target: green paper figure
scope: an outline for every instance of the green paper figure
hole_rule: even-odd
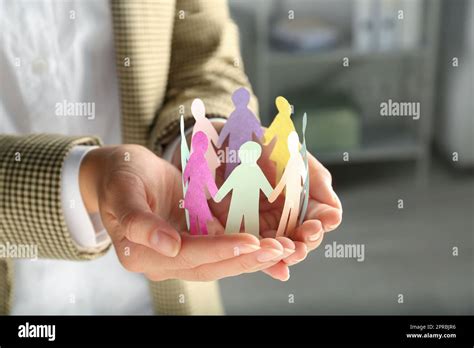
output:
[[[303,158],[306,170],[306,177],[303,184],[302,196],[301,199],[302,203],[300,209],[299,224],[301,225],[303,223],[307,210],[309,199],[309,171],[308,156],[305,135],[307,123],[307,115],[308,114],[304,113],[302,123],[302,127],[303,143],[300,152]]]
[[[273,189],[257,163],[262,151],[261,146],[257,143],[249,140],[240,147],[238,154],[241,164],[234,169],[217,193],[214,199],[219,202],[231,191],[233,191],[225,229],[225,233],[239,233],[242,221],[244,221],[245,232],[253,234],[259,238],[259,213],[260,191],[261,189],[268,199]]]
[[[186,138],[184,127],[184,119],[182,115],[181,116],[180,121],[181,143],[181,163],[182,173],[184,173],[186,165],[189,159],[190,153]],[[190,226],[189,215],[188,211],[185,208],[185,212],[186,224],[189,231]],[[183,180],[182,183],[183,193],[183,197],[185,197],[187,189],[188,184]]]

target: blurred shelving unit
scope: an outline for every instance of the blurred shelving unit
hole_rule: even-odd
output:
[[[362,107],[361,116],[363,120],[361,143],[357,148],[323,151],[316,148],[310,149],[323,163],[327,165],[400,160],[416,160],[417,179],[424,182],[429,170],[436,63],[439,30],[440,0],[422,0],[421,33],[420,44],[410,49],[397,49],[382,51],[359,52],[354,49],[350,38],[341,42],[335,47],[313,52],[284,51],[275,49],[272,45],[270,31],[275,19],[287,15],[290,9],[286,1],[273,0],[252,2],[245,8],[239,7],[240,15],[234,17],[241,28],[245,27],[246,32],[241,38],[244,61],[260,103],[260,115],[264,124],[268,124],[275,114],[274,99],[278,94],[287,95],[304,88],[313,88],[316,94],[325,91],[324,81],[329,80],[335,75],[351,74],[355,70],[359,71],[347,78],[344,87],[350,94],[354,94]],[[402,101],[413,99],[421,103],[421,116],[419,120],[408,122],[404,120],[391,120],[382,122],[377,106],[392,95]],[[350,60],[351,69],[346,69],[342,63],[344,57]],[[393,79],[388,83],[384,81],[388,72]],[[350,155],[350,162],[345,161],[344,155],[347,151]],[[319,1],[307,2],[308,6],[317,6]],[[313,83],[320,80],[324,83],[315,88]],[[352,6],[356,1],[345,1],[346,5]],[[372,83],[371,88],[367,88],[362,82]],[[295,11],[295,16],[301,15],[301,8]],[[307,122],[310,128],[312,114]],[[239,0],[230,4],[241,5]]]
[[[376,127],[371,127],[363,131],[366,135],[359,148],[354,148],[350,150],[350,162],[390,161],[391,160],[405,160],[416,159],[420,154],[421,149],[416,143],[413,135],[405,130],[401,129],[395,131],[384,129],[380,129]],[[337,164],[342,162],[341,159],[344,151],[327,151],[318,153],[318,159],[322,162],[328,164]]]

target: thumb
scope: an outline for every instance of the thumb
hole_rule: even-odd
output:
[[[136,211],[131,211],[124,215],[120,221],[120,227],[124,233],[123,234],[129,241],[148,247],[155,250],[164,256],[173,257],[177,255],[180,249],[181,243],[181,238],[178,232],[167,222],[155,214],[149,211]]]
[[[177,255],[180,249],[181,243],[181,238],[179,233],[166,221],[156,214],[152,212],[146,198],[145,187],[144,183],[136,176],[124,173],[120,176],[120,180],[114,180],[113,184],[109,185],[105,195],[101,211],[101,216],[109,226],[119,238],[126,238],[130,241],[153,249],[165,256],[173,257]]]

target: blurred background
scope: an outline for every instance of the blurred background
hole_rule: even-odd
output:
[[[305,111],[308,115],[307,141],[309,149],[332,171],[335,190],[340,195],[344,210],[343,223],[336,231],[326,234],[322,245],[300,264],[292,267],[290,281],[279,283],[262,274],[247,275],[220,281],[227,314],[473,314],[474,274],[473,250],[474,220],[474,95],[473,90],[474,0],[230,0],[231,13],[240,30],[244,65],[260,101],[260,114],[263,124],[268,126],[276,113],[274,98],[279,95],[285,96],[294,107],[293,120],[301,135],[301,117]],[[334,244],[364,246],[364,260],[360,262],[353,258],[332,258],[325,255],[326,247]]]

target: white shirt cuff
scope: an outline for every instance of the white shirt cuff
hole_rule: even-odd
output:
[[[89,150],[96,148],[96,146],[86,146],[78,145],[73,148],[66,157],[63,167],[61,179],[61,203],[66,224],[72,238],[79,247],[86,248],[96,248],[108,243],[110,239],[102,223],[99,213],[90,214],[89,215],[83,202],[79,184],[79,173],[82,160]],[[167,146],[162,157],[167,161],[171,161],[173,155],[180,143],[182,137],[178,136],[174,141]],[[210,121],[220,123],[225,123],[227,119],[221,118],[211,118]],[[185,135],[189,135],[192,131],[192,126],[186,130]]]
[[[88,213],[82,199],[79,183],[79,173],[82,160],[87,152],[98,147],[94,146],[87,146],[77,145],[70,151],[65,160],[61,177],[61,201],[63,212],[67,227],[73,239],[79,247],[86,248],[96,248],[108,243],[110,239],[102,223],[99,213],[89,214]]]

